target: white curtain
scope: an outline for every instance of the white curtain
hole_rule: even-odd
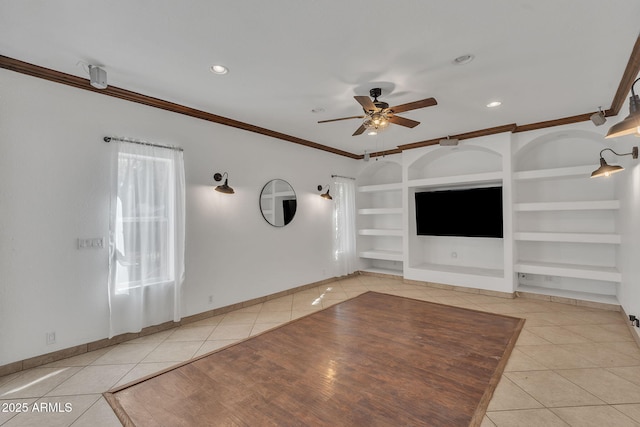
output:
[[[145,327],[169,321],[178,321],[181,317],[181,290],[184,277],[185,187],[183,153],[179,150],[112,140],[112,172],[110,216],[109,263],[108,289],[109,293],[110,325],[109,337],[128,332],[137,332]]]
[[[355,217],[356,212],[355,201],[355,181],[351,179],[336,177],[333,183],[334,217],[334,257],[336,264],[337,277],[353,273],[357,269]]]

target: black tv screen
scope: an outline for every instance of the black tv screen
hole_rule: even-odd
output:
[[[482,237],[503,238],[503,230],[502,187],[486,187],[479,188],[415,193],[415,203],[417,235]]]

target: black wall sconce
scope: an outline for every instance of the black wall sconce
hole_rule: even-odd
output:
[[[618,156],[622,156],[631,155],[633,159],[638,159],[638,146],[632,148],[632,152],[628,153],[620,154],[609,148],[602,149],[600,153],[600,167],[591,174],[591,178],[605,176],[607,177],[614,173],[624,170],[623,166],[615,165],[608,165],[602,156],[604,151],[610,151]]]
[[[226,176],[224,183],[224,184],[216,186],[215,189],[217,191],[226,194],[233,194],[235,193],[233,189],[228,184],[228,174],[227,172],[223,173],[225,174],[215,173],[213,179],[218,182],[220,181]]]
[[[327,190],[326,193],[322,193],[320,196],[325,199],[330,200],[332,200],[332,196],[329,193],[330,189],[330,185],[326,185]],[[322,192],[323,188],[322,184],[317,186],[318,191]]]

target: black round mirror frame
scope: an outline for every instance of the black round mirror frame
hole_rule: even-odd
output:
[[[260,192],[259,203],[260,210],[263,217],[269,224],[275,227],[284,227],[292,221],[295,215],[297,208],[297,197],[293,188],[287,181],[280,179],[273,179],[266,183]]]

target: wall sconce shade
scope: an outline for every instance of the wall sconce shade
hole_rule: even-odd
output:
[[[632,94],[629,101],[629,115],[623,120],[610,128],[605,138],[611,138],[633,134],[640,137],[640,97],[635,94],[634,87],[636,83],[640,81],[640,77],[633,82],[631,90]]]
[[[602,155],[604,151],[610,151],[616,155],[619,156],[631,155],[633,159],[638,159],[638,147],[633,147],[630,153],[619,154],[609,148],[601,149],[600,156],[600,167],[591,174],[591,178],[605,176],[607,177],[614,173],[624,170],[623,166],[615,165],[608,165],[604,159]]]
[[[321,194],[320,196],[325,199],[330,200],[332,200],[332,196],[329,194],[330,188],[330,186],[328,185],[326,187],[327,189],[326,193]],[[321,192],[323,190],[323,186],[322,185],[318,185],[317,189]]]
[[[222,180],[223,177],[226,176],[224,183],[224,184],[216,186],[215,189],[217,191],[226,194],[233,194],[235,193],[233,189],[228,184],[228,174],[226,171],[224,174],[216,173],[214,175],[214,180],[218,182]]]

